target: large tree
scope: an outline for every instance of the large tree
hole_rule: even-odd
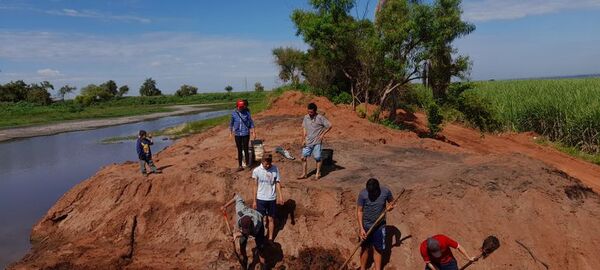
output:
[[[141,96],[157,96],[162,95],[162,92],[156,86],[156,81],[151,78],[147,78],[144,82],[140,87],[139,92]]]
[[[106,82],[100,85],[100,86],[105,88],[108,92],[109,93],[113,96],[117,96],[118,94],[118,88],[116,82],[112,80],[110,80]]]
[[[284,82],[291,81],[295,85],[299,84],[301,76],[301,71],[304,65],[305,59],[305,53],[299,50],[289,47],[280,47],[272,50],[272,54],[275,56],[275,61],[279,68],[279,78]]]
[[[76,87],[68,85],[64,85],[64,86],[60,88],[58,92],[58,96],[59,96],[61,100],[64,100],[65,96],[70,93],[71,93],[77,89]]]

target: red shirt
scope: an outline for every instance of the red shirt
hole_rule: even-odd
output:
[[[454,259],[454,257],[450,249],[450,247],[454,248],[458,248],[458,243],[452,239],[444,235],[436,235],[431,238],[436,239],[439,243],[442,254],[441,258],[436,258],[430,257],[427,248],[427,240],[423,241],[420,246],[420,251],[424,261],[426,263],[430,262],[437,265],[446,264]]]

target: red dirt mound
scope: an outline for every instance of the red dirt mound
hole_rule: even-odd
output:
[[[459,241],[474,256],[485,237],[492,234],[500,239],[502,246],[488,258],[475,264],[471,269],[545,269],[544,263],[553,269],[595,269],[600,260],[595,254],[599,244],[600,197],[563,168],[558,168],[522,151],[510,151],[515,143],[504,139],[505,151],[489,151],[497,146],[470,148],[451,133],[444,135],[459,142],[457,146],[435,140],[418,138],[414,133],[392,130],[357,117],[346,107],[336,107],[325,99],[307,96],[297,92],[287,92],[274,102],[271,109],[256,116],[259,137],[265,139],[267,151],[282,144],[297,155],[300,148],[301,118],[308,102],[315,101],[334,126],[324,146],[334,149],[335,164],[326,168],[322,181],[296,180],[301,168],[300,162],[287,160],[276,154],[274,162],[281,170],[285,204],[279,207],[280,230],[268,252],[269,260],[273,269],[336,269],[356,245],[355,198],[369,177],[376,177],[395,193],[404,188],[408,190],[387,219],[387,238],[386,269],[421,269],[423,264],[418,251],[419,242],[434,234],[443,233]],[[250,171],[234,172],[236,155],[226,127],[220,126],[201,134],[182,139],[158,154],[155,160],[159,167],[164,167],[163,174],[141,177],[134,163],[110,165],[66,193],[35,226],[31,236],[32,248],[29,254],[8,268],[18,269],[239,269],[218,208],[237,191],[246,199],[252,198]],[[356,256],[350,265],[357,267]],[[465,128],[464,133],[478,134]],[[250,240],[248,255],[253,245]]]

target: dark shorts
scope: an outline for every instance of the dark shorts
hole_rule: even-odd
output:
[[[253,235],[253,236],[255,240],[256,247],[259,251],[263,251],[265,247],[266,243],[266,238],[264,235],[264,228],[261,224],[261,227],[257,235]],[[248,236],[243,235],[239,238],[240,248],[245,249],[248,240]]]
[[[457,262],[454,258],[453,260],[445,264],[439,264],[431,263],[435,266],[440,270],[459,270],[457,263]],[[425,270],[430,270],[428,266],[427,267],[426,265]]]
[[[270,201],[266,201],[257,199],[257,211],[263,215],[264,216],[275,217],[276,213],[276,200]]]
[[[372,246],[380,253],[386,249],[385,243],[386,233],[386,229],[385,231],[386,225],[384,224],[378,226],[378,228],[374,229],[368,237],[363,242],[362,247],[370,247]],[[365,230],[367,233],[369,228],[365,228]]]

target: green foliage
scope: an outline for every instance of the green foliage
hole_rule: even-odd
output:
[[[458,110],[463,113],[466,120],[483,132],[489,132],[501,129],[501,124],[498,120],[492,108],[491,102],[487,99],[471,91],[469,91],[460,95],[458,99]]]
[[[113,97],[117,95],[118,93],[118,89],[117,84],[112,80],[110,80],[100,85],[100,87],[102,87]]]
[[[179,97],[195,95],[197,94],[198,88],[193,86],[187,85],[185,85],[185,84],[181,86],[179,90],[176,91],[175,96],[179,96]]]
[[[433,137],[442,130],[443,117],[440,111],[440,107],[435,103],[430,103],[427,109],[428,129],[429,127],[430,136]]]
[[[0,85],[0,102],[14,102],[25,101],[42,105],[46,105],[52,102],[49,91],[54,89],[53,85],[46,81],[44,81],[38,84],[31,84],[27,85],[23,80],[19,80],[17,81],[12,81],[4,85]]]
[[[404,100],[409,104],[413,104],[422,109],[428,108],[430,104],[435,103],[431,89],[424,87],[421,85],[412,85],[406,92],[404,96]]]
[[[380,119],[381,111],[380,107],[376,107],[371,114],[371,115],[368,116],[368,120],[375,123],[381,122]],[[382,119],[389,122],[394,122],[388,119]]]
[[[491,109],[498,119],[506,128],[517,131],[532,131],[547,136],[550,140],[591,153],[600,153],[600,78],[589,78],[585,79],[533,80],[481,82],[475,83],[475,90],[468,90],[491,101]]]
[[[254,85],[254,90],[257,92],[262,92],[264,91],[264,87],[260,82],[256,82]]]
[[[118,97],[122,97],[128,93],[129,91],[129,87],[126,85],[122,85],[124,86],[119,87],[118,92],[116,96]]]
[[[341,93],[331,99],[331,101],[335,104],[348,104],[352,103],[352,97],[349,93],[345,92],[341,92]]]
[[[76,87],[68,85],[64,85],[64,86],[60,88],[58,93],[61,100],[64,100],[65,95],[66,95],[73,92],[73,91],[77,89]]]
[[[156,81],[151,78],[147,78],[142,85],[141,85],[139,90],[140,96],[158,96],[162,95],[162,92],[156,86]]]
[[[80,95],[75,98],[76,102],[83,105],[87,106],[95,102],[107,101],[113,98],[114,96],[109,89],[105,84],[98,86],[94,84],[89,84],[81,89]]]
[[[275,56],[275,61],[279,68],[279,77],[282,81],[286,83],[290,80],[294,86],[300,83],[301,71],[304,65],[305,59],[305,53],[299,50],[289,47],[280,47],[272,50],[272,54]]]
[[[365,104],[362,103],[357,106],[356,107],[356,111],[357,115],[361,118],[366,118],[367,116],[367,106],[366,108]]]
[[[227,85],[224,89],[227,93],[231,93],[233,89],[233,87],[229,85]]]

